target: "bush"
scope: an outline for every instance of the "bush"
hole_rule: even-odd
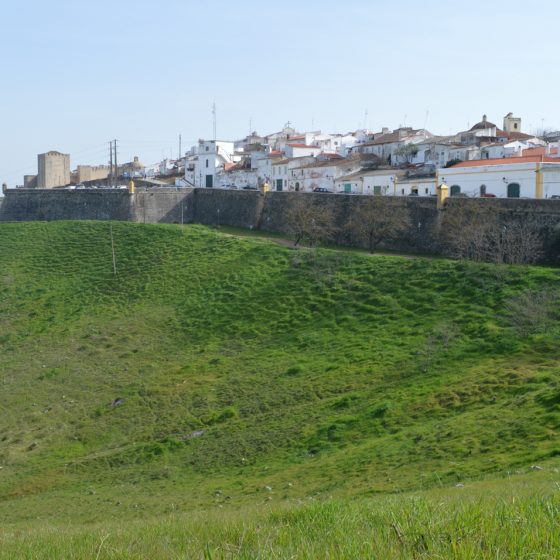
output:
[[[506,313],[506,318],[509,324],[519,335],[524,336],[545,332],[554,325],[555,321],[560,320],[560,291],[556,290],[530,290],[510,299],[505,305]]]

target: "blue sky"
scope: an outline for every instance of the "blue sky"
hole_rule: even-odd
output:
[[[178,134],[183,134],[183,149],[212,134],[211,102],[217,102],[218,138],[240,138],[252,128],[262,134],[279,130],[289,120],[298,130],[348,131],[363,126],[367,108],[369,128],[406,124],[446,135],[478,122],[484,112],[499,126],[507,111],[523,118],[524,131],[542,127],[560,128],[559,75],[556,68],[560,54],[560,2],[544,0],[537,3],[513,0],[423,0],[304,0],[265,1],[119,0],[33,0],[25,2],[5,2],[2,8],[0,110],[0,180],[13,186],[22,182],[23,173],[36,173],[36,154],[53,149],[70,153],[73,168],[79,163],[107,163],[109,139],[119,138],[119,160],[129,160],[136,154],[147,164],[178,152]]]

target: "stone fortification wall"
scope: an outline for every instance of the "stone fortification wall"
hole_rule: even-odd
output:
[[[226,225],[288,234],[287,217],[291,201],[296,197],[304,197],[309,204],[331,208],[335,217],[335,242],[351,246],[361,246],[360,242],[353,238],[347,227],[349,219],[369,197],[339,194],[270,192],[265,195],[256,191],[163,187],[159,188],[139,188],[133,196],[125,190],[49,190],[27,189],[8,190],[0,205],[0,221],[83,219],[127,220],[148,223],[198,223],[212,225]],[[550,248],[560,228],[560,200],[448,198],[442,211],[437,210],[435,197],[382,197],[383,212],[388,212],[397,207],[403,207],[408,211],[410,225],[400,237],[384,248],[416,253],[448,254],[444,241],[454,218],[467,211],[492,210],[504,224],[522,222],[542,233],[546,250]]]
[[[226,225],[251,229],[259,228],[265,202],[269,195],[265,196],[258,191],[244,190],[202,189],[195,189],[193,222],[211,225]]]
[[[93,190],[18,189],[7,191],[0,205],[0,221],[69,220],[131,220],[129,194],[124,190]]]
[[[295,196],[305,197],[310,205],[320,205],[333,211],[335,218],[335,242],[343,245],[358,246],[363,244],[352,237],[347,226],[350,219],[360,205],[370,197],[340,194],[308,193],[281,193],[275,192],[267,194],[260,222],[260,228],[267,231],[288,233],[287,220],[287,213],[290,207],[290,199]],[[438,213],[435,198],[421,197],[400,197],[387,196],[378,199],[383,208],[384,213],[396,208],[404,208],[409,216],[410,226],[401,236],[385,248],[396,250],[423,252],[437,252],[438,247],[436,231],[438,226]]]
[[[194,210],[194,189],[190,189],[170,187],[146,188],[143,187],[136,190],[135,195],[128,195],[131,207],[131,220],[143,223],[191,223],[195,221]]]

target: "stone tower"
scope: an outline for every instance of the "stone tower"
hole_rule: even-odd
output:
[[[56,151],[50,151],[46,153],[38,155],[38,169],[37,188],[45,189],[69,185],[71,181],[70,174],[70,156]]]
[[[510,133],[517,132],[521,132],[521,118],[517,118],[513,117],[513,113],[509,112],[504,118],[503,124],[503,128],[505,132]]]

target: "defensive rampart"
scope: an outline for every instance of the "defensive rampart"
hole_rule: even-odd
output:
[[[347,226],[350,218],[369,197],[338,194],[269,192],[265,195],[256,191],[209,189],[165,188],[140,188],[133,195],[124,190],[93,189],[59,190],[20,189],[7,191],[0,204],[0,221],[63,220],[125,220],[148,223],[198,223],[210,225],[224,225],[282,233],[289,233],[287,214],[294,197],[304,197],[308,204],[330,208],[334,216],[335,242],[358,247],[364,243],[353,238]],[[448,224],[458,223],[453,219],[466,211],[476,212],[490,209],[505,223],[523,222],[542,235],[546,251],[560,227],[560,200],[448,198],[442,210],[437,210],[436,199],[432,197],[382,197],[382,212],[390,212],[397,207],[404,208],[409,216],[409,227],[385,248],[418,253],[447,254],[447,249],[442,240],[446,238]]]

